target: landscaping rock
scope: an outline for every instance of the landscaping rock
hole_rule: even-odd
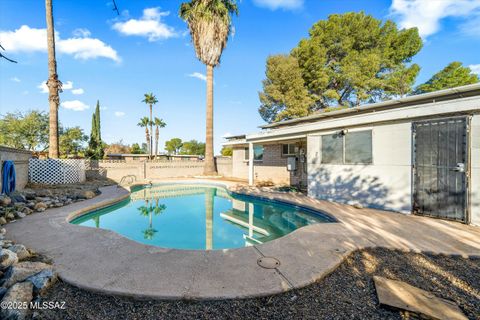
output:
[[[8,290],[2,300],[2,303],[7,304],[20,304],[24,303],[28,304],[32,301],[33,297],[33,284],[30,282],[22,282],[14,285]],[[27,308],[15,308],[17,309],[2,308],[0,311],[0,319],[11,319],[20,320],[27,319],[31,311]]]
[[[48,206],[47,205],[47,204],[43,202],[39,202],[35,204],[34,208],[37,212],[41,212],[46,210]]]
[[[36,202],[32,201],[28,201],[30,202],[27,202],[26,206],[31,209],[34,209]]]
[[[27,278],[26,281],[28,281],[32,283],[35,294],[42,294],[54,284],[57,280],[57,274],[51,269],[45,269],[40,272]]]
[[[0,300],[2,299],[7,291],[7,289],[3,287],[0,287]]]
[[[87,199],[91,199],[95,197],[96,196],[95,192],[88,190],[83,192],[83,196]]]
[[[24,261],[26,262],[21,262],[14,265],[9,268],[2,279],[0,280],[0,284],[4,287],[8,288],[18,282],[23,281],[29,277],[34,275],[46,269],[48,270],[52,270],[52,266],[41,262],[34,262]]]
[[[17,191],[15,191],[11,193],[10,192],[9,196],[13,202],[19,202],[26,203],[27,201],[26,197],[21,193]]]
[[[3,225],[7,223],[7,219],[6,221],[5,217],[0,217],[0,225]]]
[[[11,198],[5,195],[0,195],[0,206],[6,206],[10,205],[12,201]]]
[[[14,214],[15,218],[16,218],[20,219],[25,217],[26,215],[26,214],[20,211],[16,211]]]
[[[10,247],[7,249],[17,254],[18,260],[21,261],[26,259],[30,257],[30,253],[24,245],[20,244],[16,244]]]
[[[33,213],[34,211],[31,209],[27,207],[24,207],[22,210],[22,212],[26,214],[27,215],[29,215]]]
[[[1,249],[0,252],[0,269],[5,269],[18,262],[18,258],[16,254],[10,250],[6,249]]]
[[[16,219],[15,218],[15,217],[14,213],[10,212],[8,212],[5,217],[10,220]]]

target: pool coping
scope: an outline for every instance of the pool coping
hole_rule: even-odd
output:
[[[323,212],[335,218],[337,222],[310,225],[296,230],[287,235],[263,244],[242,248],[209,251],[169,249],[150,246],[130,240],[112,231],[69,224],[69,220],[95,210],[112,205],[129,197],[130,191],[118,186],[101,188],[102,194],[89,200],[31,215],[7,225],[8,234],[16,241],[53,258],[57,272],[64,281],[80,288],[105,294],[123,295],[140,299],[183,299],[206,300],[256,297],[276,294],[303,287],[320,280],[334,270],[352,252],[359,249],[378,246],[408,251],[469,256],[480,256],[480,244],[474,242],[480,237],[480,228],[420,217],[391,213],[370,209],[356,209],[350,206],[317,200],[298,194],[268,192],[232,182],[214,180],[176,179],[163,179],[158,182],[217,184],[232,192],[282,202]],[[257,260],[263,257],[276,257],[281,265],[273,269],[264,269],[257,264]],[[396,224],[411,225],[421,224],[421,228],[406,234]],[[453,242],[442,244],[434,239],[434,235],[445,237],[446,233],[451,236]],[[381,225],[372,227],[377,221],[382,221]]]

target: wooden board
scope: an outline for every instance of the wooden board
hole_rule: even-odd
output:
[[[387,279],[382,277],[374,276],[375,287],[380,304],[404,310],[425,316],[432,319],[447,320],[469,320],[454,302],[437,297],[430,292],[412,286],[404,282]]]

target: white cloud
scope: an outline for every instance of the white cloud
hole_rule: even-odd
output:
[[[117,117],[121,117],[125,116],[125,112],[120,111],[116,111],[115,113],[114,111],[114,115]]]
[[[62,83],[62,90],[64,91],[73,89],[73,82],[71,81],[67,81]],[[46,83],[46,81],[44,81],[38,85],[37,88],[41,89],[41,93],[47,93],[49,92],[48,87]]]
[[[80,95],[84,93],[84,89],[80,88],[76,89],[72,89],[72,94],[76,95]]]
[[[65,101],[61,103],[61,105],[63,108],[75,111],[83,111],[90,108],[91,107],[82,102],[78,100],[72,100],[70,101]]]
[[[88,37],[92,34],[91,33],[88,29],[84,28],[77,28],[71,33],[76,37]]]
[[[113,25],[113,29],[127,36],[138,36],[147,37],[149,42],[158,41],[156,40],[167,39],[176,36],[175,30],[162,21],[162,17],[167,16],[171,13],[167,12],[163,12],[158,8],[147,8],[143,10],[143,16],[139,19],[132,19],[122,22],[117,22]]]
[[[177,35],[174,29],[162,21],[162,17],[168,16],[171,12],[164,12],[160,11],[160,8],[147,8],[143,10],[143,16],[139,19],[131,19],[121,22],[116,22],[113,26],[114,29],[123,34],[129,36],[136,36],[147,37],[150,42],[174,37]]]
[[[227,132],[223,134],[222,137],[223,138],[225,138],[233,136],[234,135],[229,132]]]
[[[201,73],[197,72],[195,72],[187,75],[190,77],[191,77],[199,79],[203,81],[206,81],[207,79],[205,75]]]
[[[441,20],[448,17],[462,18],[465,24],[470,24],[474,20],[480,23],[480,0],[437,0],[433,1],[429,0],[393,0],[390,11],[394,16],[398,16],[400,27],[405,28],[418,27],[421,38],[425,38],[439,31]]]
[[[12,76],[11,81],[15,82],[19,83],[17,82],[21,82],[21,81],[18,77],[13,77]]]
[[[304,0],[254,0],[254,3],[259,6],[267,8],[272,10],[283,9],[291,10],[294,9],[298,9],[302,7],[304,2]]]
[[[473,74],[474,73],[478,75],[480,75],[480,64],[475,64],[477,65],[470,65],[468,66],[471,70]]]
[[[47,93],[49,92],[48,87],[46,84],[46,81],[43,82],[36,87],[40,89],[42,93]]]
[[[62,89],[65,90],[71,90],[73,87],[73,82],[71,81],[65,81],[67,82],[63,82],[62,85]]]
[[[76,59],[84,60],[97,58],[101,57],[111,59],[119,63],[120,58],[115,50],[110,46],[98,39],[88,37],[89,31],[83,28],[81,36],[75,36],[72,38],[64,39],[60,38],[59,33],[56,33],[56,46],[57,52],[71,55]],[[46,29],[29,28],[31,27],[24,25],[14,31],[0,31],[0,37],[2,45],[6,50],[14,52],[47,52]],[[80,34],[77,30],[76,34]]]

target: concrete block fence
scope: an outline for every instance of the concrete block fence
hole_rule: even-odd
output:
[[[107,178],[120,183],[132,183],[148,179],[155,179],[183,177],[189,177],[202,175],[204,163],[202,160],[184,160],[180,161],[164,160],[141,161],[135,162],[119,160],[86,160],[86,178]],[[232,177],[232,160],[228,157],[218,157],[216,160],[218,173],[225,177]]]

